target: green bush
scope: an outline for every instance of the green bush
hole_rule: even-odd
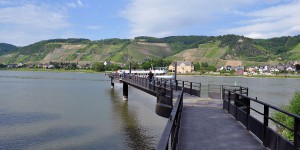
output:
[[[282,109],[295,114],[300,115],[300,91],[296,92],[293,98],[287,106],[283,106],[281,107]],[[292,129],[294,128],[294,118],[286,115],[280,112],[277,112],[273,114],[273,118],[281,123],[282,123]],[[286,129],[278,124],[276,124],[277,128],[279,133],[291,141],[295,140],[294,139],[294,134],[290,130]]]
[[[99,72],[104,71],[105,71],[105,67],[103,63],[99,62],[97,62],[92,65],[92,70],[95,71]]]

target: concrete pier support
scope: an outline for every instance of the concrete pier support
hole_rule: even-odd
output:
[[[157,102],[155,110],[156,114],[162,117],[169,118],[169,117],[171,113],[173,108],[172,103],[172,98],[167,98],[166,96],[166,92],[161,89],[160,92],[157,93]]]
[[[124,82],[123,83],[123,99],[124,101],[128,101],[128,84]]]
[[[111,89],[115,88],[114,87],[113,78],[111,78]]]

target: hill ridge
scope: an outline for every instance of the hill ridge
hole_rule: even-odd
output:
[[[151,59],[182,60],[188,60],[198,62],[207,62],[214,65],[223,64],[230,60],[237,60],[250,63],[269,63],[293,60],[300,60],[300,35],[296,36],[289,36],[267,39],[251,39],[243,36],[231,35],[213,36],[172,36],[161,38],[142,36],[131,39],[116,39],[118,38],[93,41],[86,39],[77,39],[73,38],[67,39],[53,39],[40,41],[23,47],[18,47],[12,46],[5,50],[1,50],[1,45],[6,45],[2,43],[0,44],[0,63],[17,63],[21,62],[26,63],[43,63],[51,61],[62,62],[87,62],[91,63],[99,61],[103,61],[107,60],[118,63],[126,63],[130,60],[131,61],[142,62]]]

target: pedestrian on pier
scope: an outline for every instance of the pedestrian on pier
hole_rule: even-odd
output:
[[[150,71],[148,75],[148,79],[150,84],[151,84],[154,74]]]

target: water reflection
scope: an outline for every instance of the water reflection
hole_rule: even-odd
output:
[[[22,135],[8,139],[0,139],[0,149],[31,149],[30,147],[53,141],[57,141],[65,139],[74,137],[75,136],[80,136],[86,133],[91,131],[91,129],[86,127],[64,127],[60,128],[52,128],[45,131],[37,135],[36,134],[28,135]]]
[[[117,122],[121,122],[120,126],[126,139],[125,138],[126,142],[125,142],[130,149],[155,149],[154,145],[156,145],[152,142],[154,141],[154,137],[147,135],[147,130],[141,126],[138,119],[137,114],[138,113],[133,110],[128,108],[128,104],[126,101],[122,101],[119,96],[118,93],[113,90],[110,90],[111,98],[113,106],[113,109],[114,117],[119,120],[115,121]]]
[[[107,79],[100,79],[94,78],[96,79],[90,78],[85,78],[81,77],[83,78],[77,77],[79,78],[69,77],[64,77],[58,76],[60,77],[46,76],[34,76],[30,75],[26,76],[22,76],[8,75],[0,75],[0,78],[8,78],[23,79],[35,79],[50,80],[75,80],[90,81],[111,81]]]
[[[61,118],[58,115],[45,113],[37,112],[21,112],[23,113],[15,112],[9,112],[1,110],[0,111],[0,126],[10,126],[22,124],[32,123],[44,121],[49,120],[53,120]]]

